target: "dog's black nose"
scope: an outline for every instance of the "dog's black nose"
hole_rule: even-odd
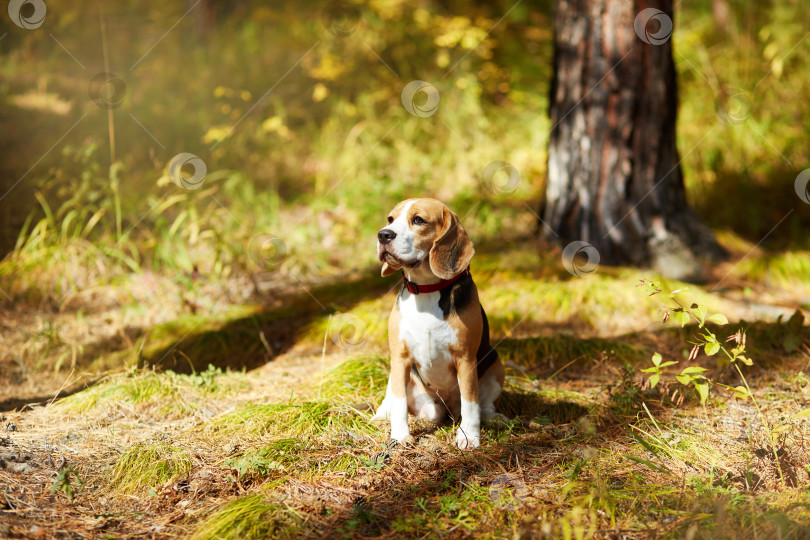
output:
[[[378,234],[378,240],[380,244],[387,244],[397,237],[395,232],[389,229],[382,229]]]

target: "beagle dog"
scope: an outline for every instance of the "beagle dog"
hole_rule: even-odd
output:
[[[391,371],[384,400],[372,420],[390,420],[391,437],[401,443],[412,443],[408,423],[408,413],[439,423],[449,413],[454,421],[461,417],[455,444],[462,449],[480,447],[480,425],[498,415],[494,409],[504,382],[504,368],[490,342],[487,317],[479,302],[478,293],[469,271],[469,265],[474,253],[473,245],[458,218],[446,205],[435,199],[422,198],[402,201],[388,214],[388,225],[378,232],[377,256],[382,263],[382,277],[402,269],[404,281],[389,318],[389,344],[391,356]]]

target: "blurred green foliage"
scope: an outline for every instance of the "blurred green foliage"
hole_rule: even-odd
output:
[[[147,268],[224,277],[237,270],[306,274],[334,272],[374,262],[374,235],[387,208],[409,196],[434,196],[450,202],[477,238],[509,239],[530,233],[543,189],[548,129],[547,94],[552,72],[551,1],[510,2],[372,0],[356,5],[314,2],[224,3],[205,21],[191,3],[124,0],[96,5],[80,2],[49,3],[45,25],[26,32],[3,18],[0,69],[2,102],[5,190],[25,173],[24,181],[1,205],[17,217],[3,234],[16,234],[31,209],[10,265],[0,268],[0,276],[18,276],[35,267],[64,264],[68,252],[75,268],[92,267],[103,253],[104,263],[128,271]],[[732,0],[729,19],[722,24],[712,12],[712,2],[705,0],[677,6],[673,39],[680,84],[679,142],[691,201],[713,227],[729,228],[755,243],[792,207],[796,210],[765,245],[805,245],[809,211],[796,197],[791,183],[807,165],[810,106],[807,67],[809,14],[798,0],[784,0],[754,5]],[[111,164],[109,115],[87,95],[91,78],[108,69],[127,84],[124,103],[111,114],[117,160]],[[202,189],[186,192],[168,180],[166,165],[179,152],[191,152],[204,160],[209,171]],[[437,113],[425,119],[411,115],[401,106],[401,90],[412,80],[430,81],[441,95]],[[268,233],[283,239],[288,253],[269,267],[250,253],[251,238]],[[501,191],[506,178],[484,179],[480,171],[494,159],[509,162],[521,173],[516,191]],[[718,109],[743,106],[744,121],[737,125],[720,122]],[[742,104],[728,102],[735,89],[743,90]]]

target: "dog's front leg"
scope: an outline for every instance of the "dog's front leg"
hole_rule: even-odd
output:
[[[411,442],[410,433],[408,423],[408,397],[407,395],[410,377],[411,365],[411,360],[407,355],[399,354],[391,357],[391,373],[389,382],[391,395],[390,409],[391,437],[400,443],[404,443]]]
[[[456,444],[459,449],[471,449],[480,447],[480,408],[478,400],[478,381],[475,357],[462,359],[457,366],[457,373],[461,402],[461,422],[457,432]]]

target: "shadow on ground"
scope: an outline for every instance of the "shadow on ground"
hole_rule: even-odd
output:
[[[148,339],[156,339],[160,345],[145,347],[138,360],[139,367],[152,367],[156,369],[169,369],[181,373],[205,370],[209,364],[222,369],[247,370],[258,368],[298,343],[301,333],[314,321],[338,312],[345,312],[367,300],[381,297],[395,285],[390,279],[383,280],[374,272],[349,281],[343,281],[306,289],[303,285],[296,291],[273,298],[273,304],[283,306],[274,309],[261,306],[248,310],[247,314],[222,323],[199,317],[173,321],[150,333]]]
[[[793,168],[776,166],[766,179],[757,179],[751,175],[719,170],[716,181],[699,186],[691,197],[699,214],[707,220],[707,224],[713,227],[728,229],[752,243],[774,251],[784,251],[794,249],[809,249],[806,232],[810,219],[810,205],[804,203],[797,195],[794,186],[798,171]],[[785,222],[774,228],[785,217]]]

